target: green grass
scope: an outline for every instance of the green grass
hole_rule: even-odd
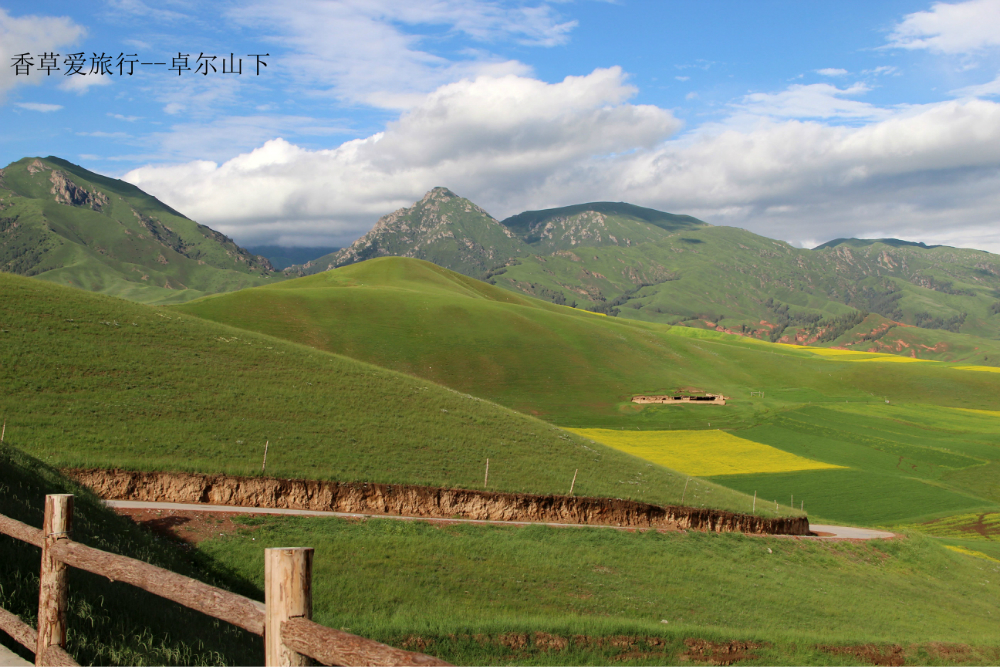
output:
[[[812,523],[843,523],[863,525],[888,525],[923,516],[945,512],[965,511],[986,506],[998,507],[981,499],[958,493],[914,479],[859,470],[822,470],[788,473],[722,476],[709,479],[749,494],[758,493],[758,508],[767,500],[772,508],[776,499],[785,505],[793,500],[797,508],[802,501]]]
[[[129,586],[71,568],[69,573],[68,650],[81,664],[133,665],[256,664],[263,658],[263,640],[232,626]],[[73,539],[100,549],[136,558],[244,594],[260,597],[256,589],[238,576],[217,568],[197,552],[189,555],[172,543],[164,542],[106,508],[92,493],[62,477],[57,471],[10,446],[0,445],[0,513],[35,527],[41,528],[45,493],[74,493]],[[0,605],[34,627],[37,621],[39,549],[0,535]],[[31,660],[33,656],[1,632],[0,642]]]
[[[299,342],[426,378],[565,426],[634,429],[727,429],[741,436],[808,458],[852,468],[845,472],[719,477],[714,481],[750,494],[756,490],[783,503],[794,494],[823,519],[872,524],[995,504],[1000,493],[990,473],[1000,458],[999,418],[955,408],[996,409],[999,375],[960,370],[939,362],[895,363],[854,360],[858,357],[821,357],[810,352],[714,332],[601,317],[519,296],[417,260],[384,258],[276,285],[206,298],[176,307],[180,311]],[[727,406],[638,406],[629,402],[633,394],[669,392],[686,386],[731,396]],[[750,397],[751,391],[764,391],[766,398]]]
[[[276,336],[418,376],[565,426],[618,428],[706,428],[715,415],[724,427],[747,427],[768,418],[775,410],[811,401],[830,403],[879,401],[887,394],[896,402],[973,407],[1000,406],[996,388],[1000,379],[989,374],[954,370],[943,364],[872,364],[820,358],[811,353],[723,334],[592,315],[514,294],[415,259],[382,258],[277,285],[204,298],[175,308],[202,318]],[[633,395],[693,387],[734,397],[726,408],[634,408],[629,403]],[[748,398],[751,391],[765,390],[766,400]]]
[[[0,384],[0,416],[7,424],[6,439],[56,466],[186,471],[246,475],[259,474],[265,441],[270,441],[267,473],[277,477],[415,484],[482,489],[485,460],[490,459],[490,491],[567,494],[575,470],[579,470],[575,494],[635,499],[659,504],[679,502],[687,477],[568,433],[539,420],[429,382],[295,344],[203,321],[171,310],[146,306],[0,273]],[[745,509],[747,497],[707,482],[711,506]]]
[[[694,637],[771,642],[759,655],[764,664],[837,662],[815,647],[820,644],[963,642],[996,647],[1000,639],[995,620],[1000,616],[1000,565],[947,551],[936,540],[915,534],[893,541],[819,543],[800,540],[697,533],[632,533],[607,529],[446,525],[373,519],[359,522],[334,519],[269,517],[251,522],[240,532],[201,543],[200,550],[261,586],[262,548],[273,546],[307,545],[316,548],[314,616],[322,623],[400,645],[417,637],[433,642],[425,649],[457,664],[607,664],[628,650],[607,646],[582,650],[574,635],[605,638],[616,635],[660,638],[664,647],[638,647],[649,653],[641,663],[682,663],[683,639]],[[569,639],[566,649],[546,651],[531,641],[537,631]],[[498,637],[527,633],[530,645],[518,651],[499,645]]]
[[[993,428],[1000,423],[998,418],[931,406],[899,406],[880,404],[836,404],[805,406],[784,412],[766,424],[737,432],[736,435],[802,456],[851,468],[846,470],[718,477],[716,481],[736,489],[784,502],[794,494],[798,502],[804,500],[812,519],[867,524],[891,524],[923,516],[997,506],[996,478],[992,474],[1000,457],[1000,437]]]

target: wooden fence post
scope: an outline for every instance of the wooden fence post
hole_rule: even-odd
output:
[[[68,540],[72,528],[73,494],[52,494],[46,496],[43,523],[43,539],[40,578],[35,665],[46,665],[45,655],[49,646],[57,646],[65,651],[66,645],[67,614],[68,602],[67,579],[68,566],[52,556],[51,547],[59,540]]]
[[[312,606],[312,566],[314,550],[310,548],[270,548],[265,550],[265,603],[266,607],[264,635],[265,645],[265,666],[270,667],[297,667],[311,664],[309,658],[285,646],[281,636],[281,624],[291,618],[302,617],[311,620]]]

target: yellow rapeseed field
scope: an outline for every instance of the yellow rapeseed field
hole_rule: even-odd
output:
[[[657,464],[694,476],[708,476],[842,468],[838,466],[797,456],[770,446],[747,440],[722,431],[631,431],[600,429],[566,429],[584,437]]]
[[[855,350],[785,345],[808,351],[818,356],[825,357],[833,357],[840,361],[863,362],[927,362],[932,360],[920,359],[885,353],[879,353]],[[967,367],[971,369],[974,367]]]
[[[981,410],[977,409],[963,408],[952,408],[952,410],[991,417],[1000,417],[1000,411]]]
[[[1000,373],[1000,368],[996,367],[988,366],[956,366],[952,368],[959,370],[979,371],[986,372]]]
[[[973,550],[962,546],[952,545],[944,545],[946,549],[962,554],[1000,563],[1000,560],[999,560],[979,551]]]

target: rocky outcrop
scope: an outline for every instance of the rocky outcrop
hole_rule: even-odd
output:
[[[621,499],[507,493],[419,486],[280,479],[276,478],[92,469],[64,471],[105,499],[218,504],[224,505],[400,515],[418,517],[543,522],[647,528],[682,529],[760,534],[808,535],[809,527],[807,517],[765,518],[713,509],[654,505]]]
[[[53,185],[51,191],[58,203],[72,206],[89,207],[96,211],[101,211],[109,202],[108,196],[101,192],[96,190],[92,192],[76,185],[64,172],[54,169],[49,178]]]

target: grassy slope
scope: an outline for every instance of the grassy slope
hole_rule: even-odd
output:
[[[68,650],[82,664],[141,665],[230,664],[255,664],[263,657],[263,643],[259,638],[130,586],[115,583],[71,568],[68,631]],[[74,493],[73,539],[97,548],[133,557],[223,587],[263,600],[261,594],[236,575],[224,574],[203,558],[196,560],[176,546],[161,541],[103,506],[96,496],[63,477],[52,468],[10,446],[0,444],[0,513],[36,527],[41,527],[45,493]],[[0,535],[0,607],[19,615],[33,627],[37,622],[39,549]],[[7,636],[0,632],[0,641],[32,658]]]
[[[632,659],[642,664],[683,664],[684,639],[747,640],[771,643],[755,652],[763,664],[844,664],[852,658],[837,658],[817,648],[817,644],[885,642],[904,645],[908,663],[931,664],[943,662],[931,642],[965,642],[993,649],[971,652],[968,661],[993,664],[1000,637],[995,620],[1000,614],[1000,565],[948,551],[932,539],[915,534],[899,540],[862,543],[823,543],[732,535],[634,533],[605,530],[433,525],[372,520],[359,522],[289,518],[248,519],[245,532],[202,543],[203,550],[260,584],[261,545],[308,544],[316,547],[316,616],[323,622],[398,644],[430,641],[426,650],[458,664],[610,664]],[[569,640],[565,648],[547,648],[553,640],[537,631]],[[519,632],[528,635],[524,648],[510,645]],[[590,637],[589,646],[573,636]]]
[[[491,458],[490,490],[564,494],[577,468],[576,494],[635,498],[659,503],[679,501],[686,479],[679,474],[586,441],[543,422],[421,380],[301,346],[193,318],[173,310],[151,307],[0,273],[0,381],[7,390],[0,395],[0,414],[6,421],[8,438],[53,465],[257,474],[265,441],[270,440],[267,473],[275,476],[481,488],[484,459]],[[747,497],[707,483],[701,487],[719,507],[746,508]]]
[[[852,470],[718,477],[715,481],[773,501],[804,500],[814,515],[830,520],[866,523],[890,523],[920,515],[993,506],[997,499],[987,478],[973,471],[1000,463],[1000,439],[982,432],[972,441],[961,423],[912,424],[893,437],[869,438],[864,430],[846,428],[841,406],[869,409],[864,429],[887,432],[902,419],[896,411],[901,404],[935,419],[955,408],[997,409],[999,374],[958,370],[940,362],[900,362],[897,358],[853,353],[822,357],[810,351],[706,331],[603,317],[529,299],[413,259],[383,258],[270,287],[207,298],[177,308],[199,316],[274,335],[421,376],[565,426],[644,429],[727,428],[738,435],[814,459],[849,466]],[[694,387],[735,397],[725,408],[694,406],[635,406],[628,401],[636,393],[671,391],[681,387]],[[811,411],[822,416],[823,428],[800,418]],[[933,475],[908,467],[916,462],[933,466]],[[750,392],[762,390],[767,398],[749,398]],[[901,455],[910,460],[906,467],[896,467]]]
[[[263,284],[281,278],[267,270],[267,265],[238,246],[229,239],[185,217],[128,183],[100,176],[58,158],[27,158],[5,167],[0,182],[0,266],[2,270],[150,303],[180,302],[210,293]],[[67,204],[57,202],[53,177],[58,171],[74,184],[81,199],[89,198],[90,203]]]

